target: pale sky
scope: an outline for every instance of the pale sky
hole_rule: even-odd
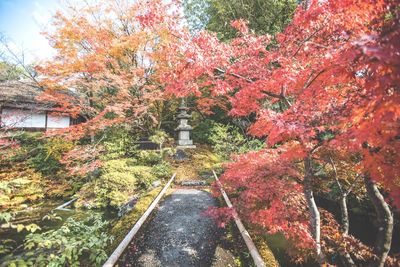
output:
[[[15,50],[22,49],[26,51],[28,61],[32,62],[38,60],[50,58],[53,53],[52,49],[49,45],[45,37],[39,33],[47,30],[51,26],[49,22],[52,16],[61,6],[59,0],[0,0],[0,32],[2,33],[10,39]]]
[[[65,4],[83,4],[83,0],[0,0],[0,33],[5,35],[10,40],[9,44],[15,52],[23,50],[25,53],[27,63],[32,63],[51,58],[55,54],[54,50],[50,47],[46,38],[40,33],[46,31],[51,31],[51,19],[57,10],[62,10]]]

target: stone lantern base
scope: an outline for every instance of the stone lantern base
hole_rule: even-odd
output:
[[[178,145],[176,148],[179,150],[190,149],[195,149],[196,147],[196,145],[186,145],[180,146],[182,145]]]
[[[178,145],[177,147],[178,149],[183,148],[196,148],[195,144],[194,146],[193,144],[193,140],[190,139],[190,131],[186,130],[180,130],[178,134],[178,139],[177,141]]]
[[[177,149],[183,149],[196,148],[196,147],[197,146],[193,145],[193,140],[191,140],[190,135],[192,128],[188,123],[189,118],[192,116],[187,113],[187,108],[183,99],[182,100],[181,104],[179,108],[180,112],[177,117],[179,120],[179,124],[177,128],[174,130],[176,130],[178,134],[178,138],[177,142],[178,144]]]

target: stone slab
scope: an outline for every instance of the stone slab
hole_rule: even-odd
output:
[[[178,144],[177,149],[195,149],[196,147],[196,145],[179,145]]]
[[[196,180],[193,180],[189,181],[182,181],[181,184],[183,186],[200,186],[207,185],[206,181]]]

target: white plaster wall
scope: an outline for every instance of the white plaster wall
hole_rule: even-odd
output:
[[[13,109],[6,108],[2,110],[2,124],[7,127],[30,128],[45,128],[45,123],[46,119],[45,117],[45,113],[32,112],[31,110]]]
[[[68,116],[63,116],[51,114],[48,114],[48,118],[47,127],[50,128],[64,128],[69,127],[70,123],[70,117]]]
[[[1,116],[1,121],[3,125],[7,127],[26,128],[45,128],[46,124],[46,117],[45,113],[37,112],[30,110],[15,109],[7,108],[3,108]],[[62,115],[48,114],[48,118],[47,125],[48,128],[64,128],[69,127],[70,123],[70,117]]]

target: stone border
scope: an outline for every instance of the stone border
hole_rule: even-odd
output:
[[[214,170],[213,171],[214,177],[226,203],[229,208],[233,209],[233,217],[238,228],[246,244],[255,264],[258,267],[266,267],[266,265],[261,256],[259,252],[251,238],[248,232],[245,228],[243,224],[237,214],[232,204],[222,186]]]
[[[66,207],[70,205],[78,199],[79,198],[74,198],[61,205],[53,209],[54,210],[70,211],[72,210],[64,207]]]
[[[115,265],[120,257],[123,253],[132,240],[135,235],[139,230],[156,206],[167,190],[175,178],[176,177],[176,173],[174,173],[170,180],[168,182],[161,191],[156,198],[151,204],[146,211],[136,223],[130,231],[118,246],[108,259],[103,265],[103,267],[111,267]]]

